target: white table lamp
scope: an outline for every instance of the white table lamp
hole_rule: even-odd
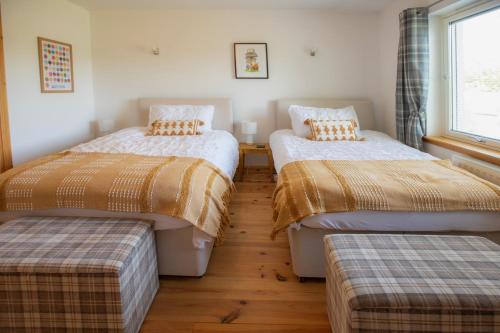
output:
[[[254,136],[257,132],[257,123],[255,122],[251,122],[245,121],[241,123],[241,131],[244,136],[245,134],[245,142],[248,144],[253,144],[254,142]]]
[[[99,135],[106,135],[114,131],[115,123],[113,119],[99,119],[97,123],[98,127]]]

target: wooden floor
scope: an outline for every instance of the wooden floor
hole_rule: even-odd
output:
[[[292,272],[287,237],[283,232],[275,242],[270,239],[272,217],[271,198],[275,184],[270,182],[257,182],[259,175],[250,175],[244,180],[253,180],[236,183],[237,191],[233,198],[230,210],[233,225],[227,231],[224,244],[214,249],[206,275],[202,278],[162,278],[160,290],[142,328],[142,332],[169,333],[229,333],[233,332],[244,333],[262,332],[277,333],[313,333],[330,332],[325,306],[325,281],[308,281],[300,284]]]

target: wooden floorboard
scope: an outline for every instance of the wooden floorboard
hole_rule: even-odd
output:
[[[261,332],[280,333],[317,333],[330,332],[325,306],[325,281],[317,280],[299,283],[292,271],[287,237],[285,233],[280,234],[274,242],[270,238],[272,215],[271,201],[275,183],[262,181],[263,177],[254,176],[252,181],[239,182],[230,209],[232,225],[227,231],[224,244],[214,249],[207,273],[203,278],[161,278],[160,283],[160,290],[150,310],[142,328],[143,333],[253,333]]]

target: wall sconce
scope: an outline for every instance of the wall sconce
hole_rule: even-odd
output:
[[[152,52],[154,56],[155,54],[157,57],[160,53],[160,51],[159,47],[156,46],[152,48]]]
[[[309,53],[311,57],[315,57],[317,52],[317,49],[315,48],[311,48],[309,51]]]

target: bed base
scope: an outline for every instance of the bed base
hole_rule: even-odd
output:
[[[156,230],[156,240],[158,267],[159,275],[179,276],[200,277],[205,275],[213,247],[214,242],[207,242],[204,249],[198,249],[193,246],[193,227],[184,227],[186,228],[167,230]]]
[[[300,282],[306,281],[306,278],[325,278],[325,261],[323,243],[323,236],[336,233],[386,233],[409,234],[436,234],[473,235],[485,237],[500,245],[500,231],[492,232],[480,232],[476,233],[466,232],[380,232],[369,231],[367,232],[359,231],[342,231],[327,229],[313,228],[302,226],[300,230],[290,227],[288,229],[288,234],[292,263],[293,272],[298,278]]]

